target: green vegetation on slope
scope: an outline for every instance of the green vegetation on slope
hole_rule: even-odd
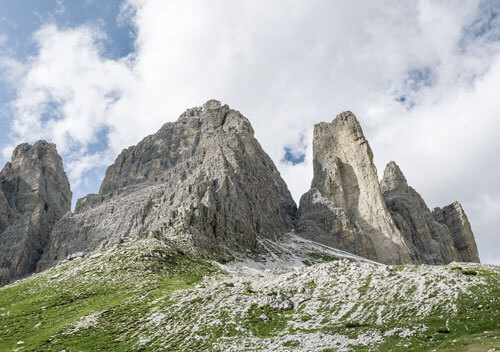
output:
[[[78,259],[0,290],[0,351],[7,351],[17,349],[24,351],[97,351],[120,351],[143,350],[141,336],[134,336],[136,325],[140,318],[147,314],[158,298],[168,296],[174,291],[191,287],[200,282],[203,276],[217,270],[213,264],[202,260],[192,258],[170,247],[160,244],[131,243],[127,246],[108,255],[98,255],[94,258]]]
[[[194,257],[156,240],[140,240],[126,243],[115,249],[74,260],[0,290],[0,351],[171,351],[224,351],[228,350],[263,351],[489,351],[500,350],[500,271],[499,267],[470,264],[443,266],[404,266],[390,267],[340,260],[308,266],[292,272],[247,271],[228,266],[223,271],[214,263]]]

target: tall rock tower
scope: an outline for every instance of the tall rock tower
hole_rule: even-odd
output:
[[[57,221],[70,210],[72,194],[68,180],[63,168],[62,159],[58,154],[55,145],[43,141],[39,141],[33,145],[25,144],[19,145],[13,152],[12,161],[6,164],[0,174],[0,284],[4,284],[33,272],[47,242],[50,232]]]
[[[402,235],[396,227],[384,201],[379,183],[371,149],[355,116],[350,112],[342,112],[330,123],[324,122],[314,125],[313,152],[314,174],[310,190],[302,196],[298,213],[297,232],[303,236],[349,252],[388,264],[413,262],[410,251]]]
[[[456,202],[442,209],[436,208],[431,212],[420,195],[409,186],[405,177],[395,162],[390,162],[385,169],[383,180],[379,183],[371,149],[354,114],[345,112],[336,117],[332,123],[320,123],[315,126],[313,145],[314,177],[309,191],[302,196],[298,212],[297,231],[301,236],[380,262],[390,264],[444,264],[456,261],[479,262],[476,245],[470,224],[460,204]]]

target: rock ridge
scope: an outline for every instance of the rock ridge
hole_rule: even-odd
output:
[[[442,211],[439,207],[434,210],[434,214],[430,211],[422,197],[408,184],[405,177],[397,164],[391,161],[386,167],[381,183],[381,187],[385,201],[396,225],[411,247],[413,255],[419,263],[432,264],[446,264],[454,261],[467,262],[479,262],[476,245],[466,216],[458,202],[456,207],[446,207],[445,215],[442,215]],[[465,250],[463,254],[459,254],[459,246]],[[468,226],[467,231],[464,226]]]
[[[340,114],[330,123],[322,122],[315,125],[313,141],[313,160],[314,174],[310,190],[302,196],[298,210],[297,231],[301,236],[374,260],[388,264],[444,264],[454,261],[466,261],[479,262],[475,241],[468,219],[459,203],[455,203],[442,209],[438,208],[431,212],[420,195],[410,186],[397,164],[391,160],[384,171],[384,176],[379,183],[371,149],[355,116],[348,111]]]
[[[422,197],[409,185],[402,171],[394,161],[389,162],[379,183],[371,148],[356,117],[351,111],[341,112],[331,123],[321,122],[314,126],[313,149],[313,177],[310,190],[301,197],[299,210],[275,165],[256,140],[250,121],[239,112],[215,100],[210,100],[201,106],[188,109],[174,122],[167,122],[155,133],[146,137],[135,145],[123,150],[108,168],[98,194],[90,194],[78,200],[74,212],[70,212],[72,192],[55,144],[39,141],[33,145],[21,144],[14,150],[12,159],[0,173],[0,286],[36,271],[42,271],[73,254],[117,245],[127,238],[151,237],[167,240],[183,251],[191,251],[203,257],[224,261],[256,253],[264,253],[263,243],[272,243],[276,247],[291,230],[304,238],[372,260],[388,264],[444,264],[454,261],[480,262],[471,226],[462,207],[458,202],[430,211]]]

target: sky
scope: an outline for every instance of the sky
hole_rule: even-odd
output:
[[[430,209],[460,200],[472,224],[482,262],[500,265],[500,77],[500,1],[451,1],[412,0],[344,1],[314,0],[237,1],[231,0],[119,0],[0,0],[0,164],[9,161],[14,147],[20,143],[45,139],[57,144],[76,199],[97,192],[105,171],[120,151],[159,129],[165,122],[174,120],[189,107],[200,106],[209,99],[216,99],[243,113],[252,122],[256,137],[276,164],[297,202],[308,189],[312,178],[312,132],[315,123],[332,120],[340,111],[351,110],[358,118],[373,150],[379,178],[390,159],[397,162],[411,185],[422,195]]]

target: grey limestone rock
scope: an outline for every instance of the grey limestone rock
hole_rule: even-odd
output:
[[[371,149],[355,116],[350,112],[342,112],[330,123],[324,122],[314,125],[313,152],[314,174],[311,188],[301,199],[298,214],[297,227],[296,231],[303,236],[340,249],[384,263],[393,264],[414,262],[409,248],[404,238],[397,228],[385,204],[380,187]]]
[[[431,212],[420,195],[408,183],[396,162],[390,162],[384,171],[384,177],[379,183],[371,149],[355,116],[349,112],[344,112],[336,117],[332,123],[320,123],[315,126],[313,146],[314,177],[309,191],[301,197],[297,218],[297,232],[302,236],[382,263],[399,264],[421,263],[430,264],[445,264],[454,261],[466,261],[479,262],[475,240],[468,220],[460,204],[456,202],[442,209],[438,208]]]
[[[107,171],[98,194],[91,194],[78,200],[74,213],[69,212],[72,194],[61,160],[54,145],[40,140],[34,145],[22,144],[14,150],[12,161],[0,172],[0,285],[7,284],[36,270],[41,271],[62,260],[74,260],[96,249],[120,244],[125,237],[151,236],[173,242],[182,250],[188,250],[209,258],[229,260],[233,255],[261,250],[266,238],[278,246],[281,235],[293,229],[303,237],[377,261],[390,264],[424,263],[439,264],[455,261],[479,261],[475,240],[468,220],[459,202],[430,211],[418,193],[409,186],[402,172],[394,162],[388,164],[379,183],[371,149],[355,116],[348,111],[338,115],[332,123],[320,123],[315,126],[313,143],[314,175],[310,190],[302,196],[298,212],[288,189],[272,161],[256,140],[250,123],[242,114],[215,100],[210,100],[202,106],[189,109],[174,122],[166,123],[158,132],[145,138],[135,146],[124,149]]]
[[[55,145],[43,141],[39,141],[33,145],[25,144],[19,145],[13,152],[12,161],[6,164],[0,174],[0,267],[2,283],[20,278],[34,271],[38,260],[48,240],[49,234],[55,224],[64,214],[70,210],[72,195],[67,177],[64,171],[62,160],[58,154]]]
[[[445,264],[455,261],[462,261],[457,252],[450,230],[447,225],[436,220],[422,198],[413,188],[409,186],[405,177],[396,163],[392,161],[386,167],[383,178],[381,182],[381,187],[386,204],[398,228],[409,244],[412,251],[412,256],[417,259],[418,263],[433,264]]]
[[[189,109],[181,115],[177,121],[167,123],[156,133],[145,138],[135,146],[125,149],[107,170],[98,195],[93,194],[79,200],[74,213],[66,215],[52,231],[49,246],[38,266],[42,270],[73,252],[90,250],[118,243],[123,238],[145,235],[168,238],[175,241],[180,247],[192,248],[200,254],[211,258],[229,258],[232,250],[255,250],[257,236],[274,239],[292,229],[296,206],[287,187],[272,161],[256,140],[250,123],[242,114],[212,99],[200,107]]]
[[[460,203],[455,201],[451,204],[442,208],[435,208],[432,213],[435,219],[448,228],[451,234],[453,241],[455,250],[457,251],[459,261],[466,262],[474,262],[479,263],[480,261],[474,236],[468,219]]]

